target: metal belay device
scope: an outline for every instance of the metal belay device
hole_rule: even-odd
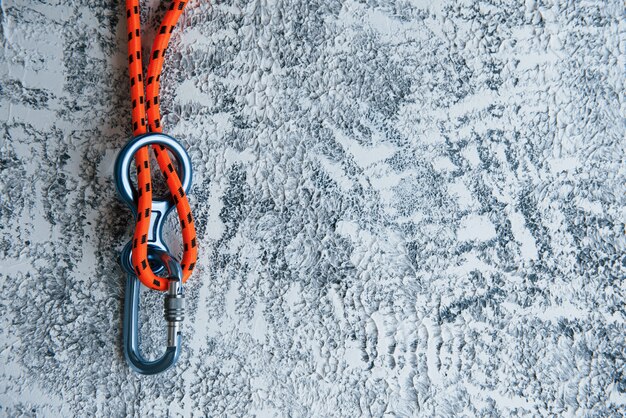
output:
[[[156,360],[146,360],[140,352],[139,324],[139,307],[141,282],[137,276],[137,267],[132,266],[132,251],[135,243],[131,240],[122,251],[121,264],[128,275],[125,296],[123,327],[124,352],[127,361],[132,369],[138,373],[148,375],[160,373],[172,367],[178,360],[181,350],[181,326],[184,316],[183,274],[181,265],[171,254],[163,240],[162,233],[165,220],[175,205],[173,196],[162,200],[153,200],[150,216],[150,226],[147,238],[148,246],[148,261],[154,273],[169,281],[165,298],[164,313],[167,324],[167,346],[164,354]],[[182,146],[174,139],[164,134],[156,133],[134,137],[120,152],[115,165],[115,181],[120,196],[137,216],[137,199],[138,193],[131,180],[130,169],[136,152],[143,147],[150,145],[159,145],[170,151],[177,161],[177,169],[182,179],[182,186],[186,193],[191,185],[192,176],[190,159]]]

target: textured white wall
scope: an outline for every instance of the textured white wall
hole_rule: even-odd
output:
[[[191,311],[184,325],[184,352],[176,369],[155,377],[137,377],[126,365],[121,352],[121,321],[124,275],[118,264],[119,252],[131,236],[131,214],[115,195],[112,174],[114,157],[130,136],[124,9],[122,1],[2,1],[0,84],[0,415],[7,416],[306,416],[622,416],[626,402],[624,280],[625,135],[624,104],[626,22],[623,1],[564,2],[347,0],[221,1],[191,1],[173,37],[163,78],[164,128],[188,147],[196,172],[191,198],[201,244],[199,267],[186,288]],[[145,292],[143,346],[155,356],[165,343],[160,294]],[[151,0],[142,11],[147,46],[166,6]],[[176,228],[168,235],[176,248]]]

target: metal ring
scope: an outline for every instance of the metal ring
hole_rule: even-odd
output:
[[[132,183],[130,175],[130,169],[135,155],[138,150],[145,146],[154,144],[165,146],[174,156],[178,164],[179,176],[185,193],[188,193],[192,183],[192,178],[191,161],[185,149],[180,143],[170,136],[160,133],[150,133],[138,136],[129,141],[119,154],[116,161],[114,173],[118,192],[122,199],[135,211],[137,206],[137,191]]]

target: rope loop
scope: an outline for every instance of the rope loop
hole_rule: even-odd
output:
[[[137,216],[132,249],[132,265],[137,276],[144,285],[150,288],[163,291],[168,290],[168,282],[155,274],[148,263],[148,239],[152,206],[152,182],[148,148],[152,149],[156,157],[160,170],[164,177],[177,211],[182,231],[183,245],[183,254],[181,264],[184,282],[189,278],[196,264],[197,256],[197,244],[194,221],[188,199],[172,161],[163,145],[141,147],[135,154],[138,187]],[[136,137],[148,133],[162,133],[159,100],[160,78],[165,54],[172,32],[186,5],[186,1],[173,0],[163,19],[153,44],[145,81],[143,74],[139,0],[126,0],[126,8],[128,35],[128,61],[131,91],[133,135]],[[144,80],[146,88],[144,96]]]

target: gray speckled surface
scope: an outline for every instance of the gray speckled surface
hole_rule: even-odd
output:
[[[626,408],[625,215],[625,119],[626,17],[622,1],[549,2],[527,1],[362,1],[304,0],[191,2],[172,40],[163,81],[164,130],[183,141],[196,166],[192,198],[201,246],[200,266],[186,288],[192,310],[185,324],[185,351],[176,369],[158,377],[140,377],[130,372],[122,357],[120,334],[124,276],[118,264],[119,251],[131,235],[131,214],[116,196],[111,176],[115,155],[130,136],[124,10],[123,1],[3,0],[0,105],[0,416],[187,416],[191,414],[215,416],[621,416]],[[143,346],[156,355],[164,344],[160,294],[147,292],[144,298]],[[165,7],[153,0],[143,5],[147,45]]]

